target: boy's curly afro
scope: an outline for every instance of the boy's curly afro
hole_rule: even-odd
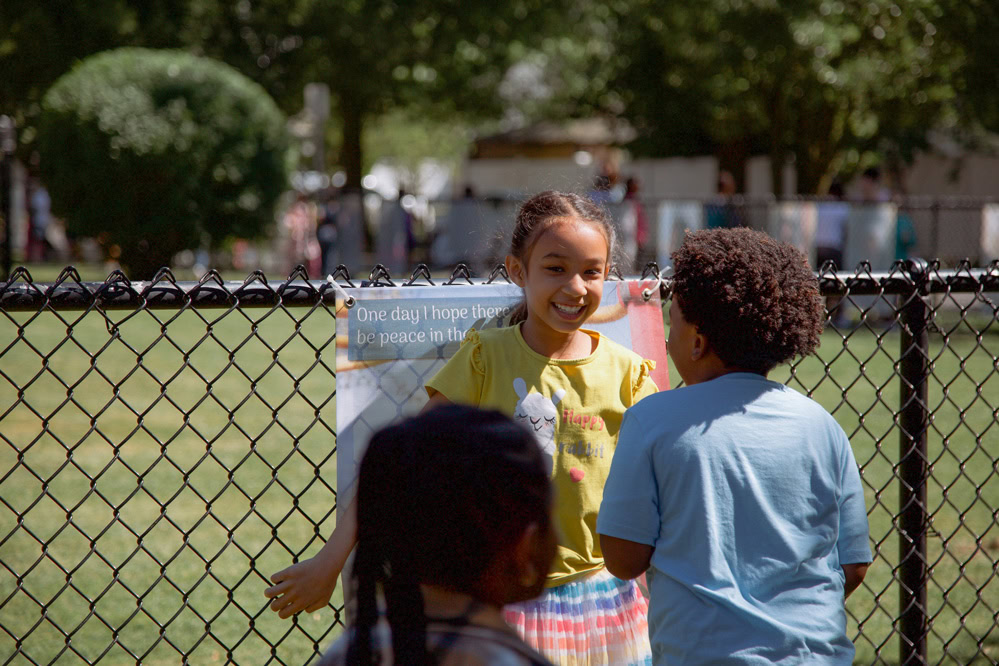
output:
[[[765,374],[777,365],[810,353],[818,346],[823,323],[823,303],[818,290],[818,283],[803,254],[791,245],[779,242],[762,232],[744,228],[704,230],[688,235],[682,246],[673,253],[674,270],[673,291],[685,319],[706,337],[710,346],[726,365]]]

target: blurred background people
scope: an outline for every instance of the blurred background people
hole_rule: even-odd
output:
[[[829,186],[828,195],[832,200],[819,202],[817,206],[817,227],[815,236],[816,254],[816,268],[820,270],[827,261],[832,261],[835,265],[837,270],[844,268],[843,253],[847,223],[850,216],[850,205],[844,199],[844,190],[841,182],[835,181]]]
[[[47,190],[37,177],[31,177],[28,184],[28,234],[26,252],[28,262],[41,262],[46,260],[48,253],[48,243],[46,236],[51,220],[51,201]]]
[[[624,200],[632,210],[635,220],[636,265],[640,269],[655,258],[655,249],[649,242],[649,223],[648,216],[639,195],[640,187],[640,182],[635,176],[631,176],[626,179]]]
[[[414,244],[412,216],[402,204],[407,193],[400,188],[397,200],[384,202],[376,234],[375,247],[375,255],[376,263],[383,265],[393,277],[400,276],[408,272],[410,265],[410,256]]]
[[[290,272],[294,267],[301,264],[306,267],[310,276],[317,276],[321,268],[319,246],[316,237],[316,207],[304,193],[297,193],[294,203],[287,210],[283,218],[284,231],[287,235],[286,246],[286,274]]]
[[[717,189],[717,195],[705,205],[705,228],[731,228],[741,226],[745,226],[741,210],[731,201],[737,191],[736,181],[732,173],[727,170],[720,170],[718,174]]]
[[[339,210],[339,204],[333,192],[328,190],[324,195],[322,200],[318,206],[316,234],[319,247],[321,264],[321,277],[332,274],[339,262],[337,247],[337,214]]]

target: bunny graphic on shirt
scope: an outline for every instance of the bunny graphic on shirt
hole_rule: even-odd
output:
[[[566,393],[565,389],[558,389],[550,399],[537,392],[528,392],[525,380],[518,377],[513,381],[514,389],[519,399],[514,410],[514,416],[515,420],[522,423],[532,431],[548,463],[549,471],[552,467],[553,459],[556,448],[554,438],[556,425],[559,415],[556,405],[560,402]]]

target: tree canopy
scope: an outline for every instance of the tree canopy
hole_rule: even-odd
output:
[[[290,5],[282,0],[259,0],[239,3],[202,3],[194,40],[205,53],[229,62],[260,82],[290,111],[300,106],[302,85],[309,80],[330,85],[334,118],[341,130],[339,163],[346,169],[348,184],[359,185],[362,172],[362,133],[371,119],[395,109],[417,109],[430,118],[462,113],[465,117],[486,117],[503,111],[496,91],[510,65],[563,21],[572,3],[567,0],[498,0],[488,3],[471,3],[454,0],[301,0]]]
[[[903,4],[888,0],[785,0],[705,0],[695,3],[674,3],[663,0],[633,0],[610,5],[614,48],[603,61],[607,88],[614,91],[615,103],[641,132],[635,149],[652,154],[682,154],[731,151],[743,157],[760,151],[770,155],[776,184],[781,166],[787,159],[794,159],[801,192],[822,192],[836,172],[854,172],[870,159],[911,160],[915,150],[925,147],[928,130],[953,127],[961,117],[965,126],[999,131],[996,115],[997,61],[994,35],[999,27],[999,10],[978,1],[957,12],[957,0],[912,0]],[[591,99],[606,92],[600,89],[589,92]]]
[[[263,89],[225,64],[181,52],[125,48],[91,56],[53,85],[42,100],[38,144],[41,172],[51,196],[53,212],[65,218],[69,232],[98,237],[131,270],[133,278],[147,278],[181,249],[201,246],[203,238],[215,245],[228,236],[251,237],[260,235],[273,220],[274,203],[287,186],[287,142],[284,117]]]
[[[992,0],[708,0],[690,4],[655,0],[500,0],[490,3],[432,0],[67,0],[56,3],[12,0],[0,4],[0,103],[28,132],[43,90],[81,56],[122,45],[180,47],[227,62],[264,87],[287,113],[301,109],[303,85],[312,80],[330,85],[333,124],[339,131],[337,160],[355,186],[362,175],[362,137],[378,117],[428,118],[440,123],[452,120],[570,118],[598,112],[628,119],[641,132],[632,150],[645,155],[716,153],[729,160],[766,152],[773,158],[775,172],[786,158],[795,160],[801,192],[821,191],[833,174],[852,172],[879,158],[903,163],[925,144],[928,129],[942,129],[970,140],[980,130],[999,132],[999,6]]]

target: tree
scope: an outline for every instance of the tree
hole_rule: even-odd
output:
[[[991,0],[940,0],[941,10],[936,17],[935,26],[939,29],[935,36],[937,40],[958,51],[957,66],[952,70],[950,80],[956,92],[956,104],[957,110],[955,121],[965,126],[976,125],[989,132],[999,134],[999,66],[999,38],[999,4]]]
[[[801,192],[821,192],[837,172],[855,170],[875,152],[910,160],[915,150],[925,146],[927,130],[942,122],[953,110],[957,95],[949,77],[965,56],[959,42],[934,40],[935,23],[942,15],[940,0],[913,0],[904,4],[888,0],[789,0],[778,4],[769,0],[709,0],[681,5],[664,0],[637,0],[616,5],[615,56],[620,65],[609,86],[623,97],[626,116],[643,132],[643,146],[657,152],[686,152],[710,147],[741,146],[742,155],[761,149],[771,157],[775,188],[780,182],[780,170],[787,159],[794,158]]]
[[[231,236],[256,237],[272,222],[275,202],[287,185],[287,142],[283,115],[261,87],[222,63],[180,52],[126,48],[91,56],[56,82],[43,98],[38,141],[43,179],[51,193],[53,212],[66,218],[68,231],[103,239],[105,246],[137,278],[148,278],[182,249],[201,246],[203,239],[214,245]]]
[[[236,3],[202,3],[190,27],[191,42],[207,54],[229,62],[265,86],[288,112],[300,108],[303,83],[310,81],[325,82],[331,87],[333,115],[341,130],[340,163],[345,168],[348,185],[359,186],[362,173],[362,135],[372,119],[394,109],[420,109],[420,113],[440,119],[459,114],[469,117],[497,115],[503,110],[496,92],[509,66],[523,54],[527,46],[540,43],[549,28],[571,31],[570,1],[504,0],[488,3],[472,3],[455,0],[301,0],[290,5],[282,0],[258,0]]]
[[[81,59],[100,51],[130,45],[160,48],[181,46],[181,27],[189,0],[54,0],[43,2],[35,0],[4,0],[0,6],[0,113],[12,116],[16,121],[22,146],[30,152],[36,132],[35,122],[40,111],[40,102],[46,90]]]

